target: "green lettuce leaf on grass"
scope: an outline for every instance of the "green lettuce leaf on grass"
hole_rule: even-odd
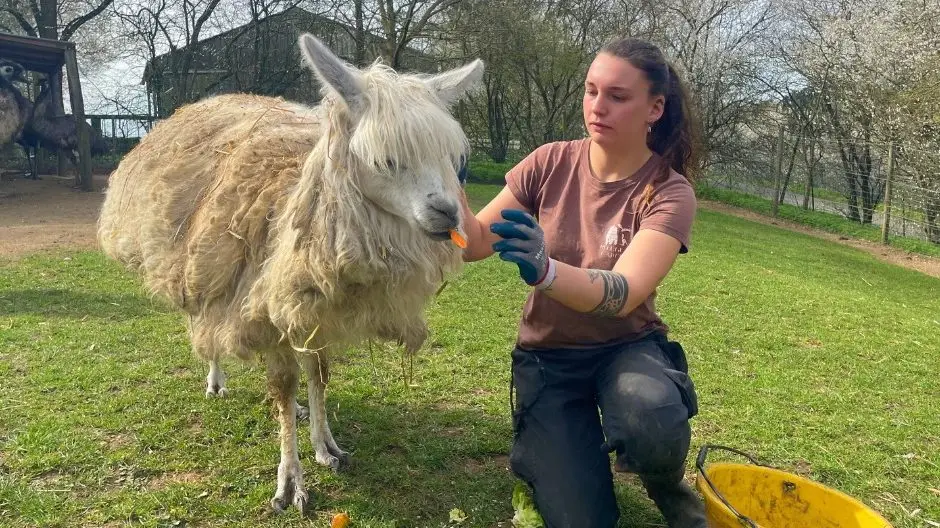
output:
[[[536,509],[533,501],[529,495],[527,488],[523,483],[517,482],[512,495],[512,503],[515,513],[511,522],[515,528],[544,528],[544,523],[542,518]]]

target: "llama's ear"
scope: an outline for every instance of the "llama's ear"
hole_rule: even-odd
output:
[[[445,104],[449,105],[461,97],[472,87],[482,79],[484,68],[483,60],[477,59],[472,62],[462,67],[450,70],[428,78],[426,82],[432,90],[436,91],[438,95]]]
[[[322,83],[336,92],[344,101],[353,113],[358,113],[362,110],[363,102],[363,90],[360,78],[356,70],[334,54],[320,40],[309,34],[305,33],[300,36],[299,45],[303,57]]]

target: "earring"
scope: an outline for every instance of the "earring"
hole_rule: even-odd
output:
[[[648,124],[648,134],[651,133],[651,125]]]

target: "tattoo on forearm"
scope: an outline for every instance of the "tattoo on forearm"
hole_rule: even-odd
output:
[[[587,272],[591,283],[596,282],[600,278],[603,282],[603,294],[602,299],[598,305],[588,313],[609,316],[614,316],[620,313],[626,303],[628,295],[628,286],[625,277],[621,274],[616,272],[604,270],[589,269]]]

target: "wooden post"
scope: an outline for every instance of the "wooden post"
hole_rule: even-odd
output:
[[[810,197],[813,187],[814,172],[815,164],[815,138],[809,138],[809,163],[807,169],[807,178],[804,196],[802,206],[804,210],[808,210]]]
[[[892,183],[894,170],[895,156],[895,147],[893,142],[889,143],[888,158],[888,165],[885,184],[884,209],[884,215],[881,239],[882,244],[887,244],[888,240],[891,211],[892,187]]]
[[[49,90],[49,96],[52,102],[52,115],[57,116],[65,116],[64,110],[62,86],[62,77],[61,68],[57,68],[48,76]],[[56,173],[58,177],[64,176],[68,169],[68,159],[63,153],[61,149],[56,148],[54,152],[57,161],[56,168]]]
[[[84,105],[74,44],[66,48],[65,55],[66,73],[68,81],[73,116],[76,121],[76,127],[78,143],[78,155],[80,182],[81,190],[92,191],[93,187],[91,167],[90,139],[85,119]]]
[[[772,214],[775,218],[778,214],[779,201],[781,201],[780,195],[782,175],[782,170],[784,143],[784,129],[783,125],[779,125],[778,138],[775,165],[775,188],[772,206]]]

